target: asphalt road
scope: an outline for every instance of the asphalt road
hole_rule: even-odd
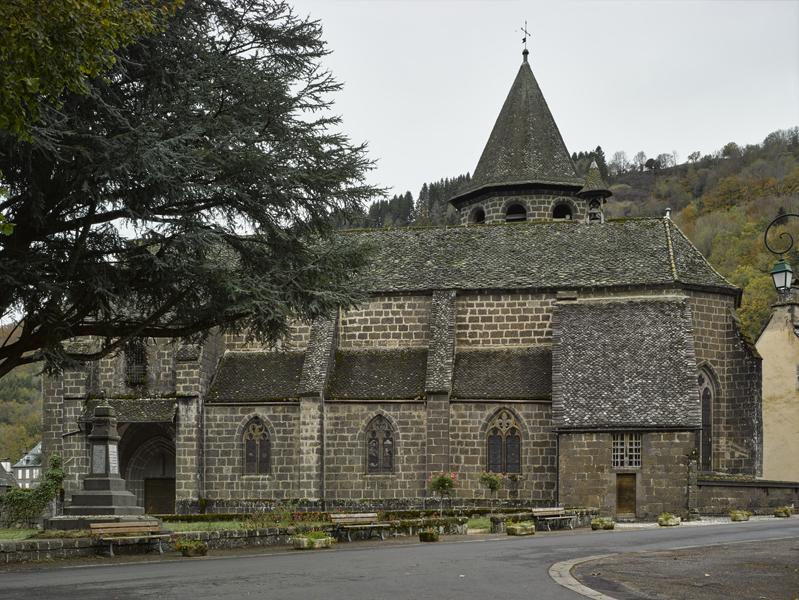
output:
[[[586,597],[555,582],[548,572],[553,565],[592,556],[626,554],[576,566],[570,570],[588,584],[596,583],[610,598],[728,598],[712,586],[695,587],[696,595],[656,595],[635,587],[636,583],[651,580],[656,565],[667,563],[666,576],[658,579],[653,591],[664,594],[685,572],[674,563],[674,553],[692,553],[687,564],[712,553],[723,564],[725,550],[758,546],[781,556],[790,551],[788,560],[799,566],[799,519],[728,525],[628,531],[592,532],[583,528],[572,532],[539,533],[530,537],[480,535],[442,537],[441,543],[423,544],[408,538],[341,543],[335,549],[303,552],[279,548],[255,551],[211,551],[206,558],[184,559],[172,555],[129,558],[114,562],[109,559],[11,565],[0,570],[0,599],[63,600],[195,599],[255,596],[277,600],[442,599],[486,598],[503,599],[579,600]],[[796,590],[784,589],[771,596],[746,595],[740,598],[797,598]],[[611,572],[613,563],[620,568],[626,581],[615,581]],[[648,556],[649,563],[634,562]],[[629,565],[643,565],[639,571]]]

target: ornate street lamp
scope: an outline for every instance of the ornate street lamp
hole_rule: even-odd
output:
[[[790,266],[782,256],[792,249],[793,245],[793,238],[788,232],[784,232],[779,235],[780,238],[787,236],[789,240],[789,245],[785,250],[778,252],[772,249],[768,243],[768,232],[771,226],[784,217],[792,216],[799,217],[799,214],[791,213],[786,213],[775,218],[768,226],[764,234],[764,244],[769,251],[780,256],[779,260],[775,263],[770,273],[773,279],[774,284],[778,294],[786,292],[790,289],[793,278],[793,273]]]

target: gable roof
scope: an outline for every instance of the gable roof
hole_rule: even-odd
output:
[[[525,289],[546,290],[578,289],[587,287],[652,286],[687,284],[714,288],[722,292],[740,296],[740,289],[732,285],[716,272],[669,219],[641,219],[609,220],[602,224],[589,225],[576,221],[478,225],[455,227],[393,229],[341,232],[356,237],[373,246],[375,254],[370,266],[371,288],[375,293],[414,292],[448,289],[464,291]]]
[[[525,53],[523,62],[497,119],[491,134],[467,188],[451,200],[456,205],[490,188],[536,184],[563,186],[579,189],[585,184],[578,175],[556,124],[530,67]]]
[[[557,304],[553,316],[553,423],[559,428],[670,427],[695,428],[701,426],[701,419],[696,371],[696,361],[691,314],[687,298],[658,298],[589,301]]]

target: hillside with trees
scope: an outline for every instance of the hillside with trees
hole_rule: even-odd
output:
[[[22,457],[24,448],[31,450],[41,439],[41,377],[39,373],[42,367],[38,364],[30,364],[15,369],[0,379],[0,457],[7,457],[14,463]]]

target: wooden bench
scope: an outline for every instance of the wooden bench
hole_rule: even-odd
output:
[[[574,529],[574,524],[575,516],[566,515],[564,508],[542,508],[538,509],[531,509],[537,523],[541,523],[546,526],[547,531],[551,531],[551,525],[555,525],[558,529],[567,526],[571,529]]]
[[[379,522],[377,513],[331,513],[330,517],[334,527],[334,534],[337,538],[341,530],[345,530],[347,534],[347,538],[351,543],[351,531],[359,529],[369,529],[369,539],[371,539],[372,535],[375,530],[379,530],[381,539],[385,540],[384,529],[390,525],[389,523],[383,523]]]
[[[90,530],[92,535],[97,535],[101,544],[101,549],[103,542],[109,542],[109,553],[110,557],[114,558],[113,543],[120,540],[141,539],[147,540],[148,548],[148,553],[150,550],[150,542],[157,540],[159,553],[163,556],[163,551],[161,541],[164,538],[169,538],[171,534],[159,534],[160,526],[157,520],[111,523],[102,523],[90,524]]]

